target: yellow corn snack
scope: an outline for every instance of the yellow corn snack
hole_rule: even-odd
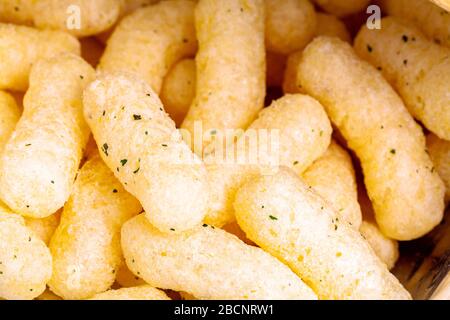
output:
[[[78,175],[72,194],[64,208],[61,218],[61,222],[51,240],[50,247],[53,258],[53,274],[49,284],[51,290],[64,299],[84,299],[105,291],[112,285],[116,277],[116,273],[123,262],[122,253],[120,245],[120,230],[123,223],[141,211],[141,207],[137,200],[127,193],[98,155],[85,162]]]
[[[201,224],[207,210],[209,194],[206,169],[200,159],[194,155],[177,130],[174,123],[165,112],[159,99],[148,84],[130,74],[117,73],[101,76],[88,87],[84,94],[84,106],[85,116],[105,162],[128,191],[138,199],[146,211],[147,218],[159,229],[166,232],[180,232]]]
[[[285,169],[274,175],[261,177],[245,184],[237,193],[235,204],[237,221],[249,238],[265,250],[285,263],[311,287],[321,299],[410,299],[409,294],[379,259],[357,231],[346,222],[339,219],[337,213],[328,207],[327,203],[298,178],[293,171]]]
[[[427,145],[428,151],[433,162],[435,169],[443,181],[446,187],[446,202],[450,202],[450,141],[443,140],[432,134],[427,135]]]
[[[187,113],[195,95],[196,73],[195,61],[192,59],[184,59],[175,64],[165,77],[161,91],[160,98],[167,112],[175,122],[177,126],[180,126],[184,118]]]
[[[0,72],[2,76],[0,78],[0,89],[8,89],[21,91],[25,91],[28,86],[28,80],[32,66],[38,59],[49,58],[63,52],[80,53],[80,45],[77,39],[66,33],[60,31],[38,30],[30,27],[7,24],[0,23]]]
[[[4,146],[10,137],[21,115],[21,111],[18,106],[13,96],[6,92],[0,90],[0,150],[2,150]]]
[[[287,55],[293,52],[304,48],[312,39],[315,33],[317,21],[316,15],[314,7],[309,0],[265,0],[266,12],[266,27],[265,36],[267,49],[275,53]]]
[[[46,284],[51,277],[52,269],[52,258],[49,250],[45,244],[28,228],[25,225],[24,219],[20,216],[13,213],[2,204],[0,204],[0,298],[13,300],[18,299],[32,299],[40,295],[46,288]]]
[[[317,13],[317,24],[315,34],[315,36],[326,36],[337,37],[344,41],[351,43],[351,36],[344,23],[334,16],[332,15],[321,13]],[[297,67],[302,57],[303,47],[302,49],[293,53],[288,56],[284,73],[283,86],[283,91],[285,94],[292,93],[303,93],[304,91],[299,83],[297,85]]]
[[[427,39],[416,29],[391,17],[381,20],[382,28],[378,30],[370,30],[363,26],[355,41],[355,49],[359,56],[368,61],[373,65],[382,69],[383,74],[398,92],[403,99],[410,113],[419,120],[431,131],[443,139],[450,140],[450,97],[449,93],[450,73],[450,49],[435,44]]]
[[[81,103],[82,90],[94,76],[94,70],[81,58],[72,54],[62,54],[56,57],[40,61],[33,66],[30,77],[30,87],[24,99],[24,112],[6,145],[0,158],[0,197],[14,211],[28,217],[37,218],[44,218],[54,213],[63,206],[69,196],[88,136],[89,130],[83,118]]]
[[[40,218],[25,218],[25,222],[26,226],[30,229],[47,245],[49,244],[50,240],[59,224],[60,220],[61,212],[57,210],[57,212],[47,217],[39,219]]]
[[[33,5],[36,0],[2,0],[0,3],[0,22],[8,22],[18,24],[26,24],[31,25],[33,22]]]
[[[432,170],[433,165],[425,150],[425,139],[421,129],[408,113],[401,100],[378,71],[373,67],[359,58],[348,44],[336,38],[318,37],[305,50],[298,69],[298,80],[306,90],[323,104],[332,121],[338,128],[347,141],[350,147],[360,159],[369,196],[374,206],[377,221],[383,234],[397,240],[410,240],[420,237],[435,227],[442,220],[444,205],[444,186],[437,173]]]
[[[199,299],[316,299],[315,295],[309,287],[288,268],[280,262],[259,248],[247,245],[236,237],[222,230],[205,225],[181,234],[169,234],[161,233],[148,222],[142,214],[126,222],[122,229],[122,246],[128,267],[135,274],[142,277],[148,284],[161,288],[187,292]]]
[[[105,292],[94,295],[90,300],[170,300],[170,298],[162,291],[148,285],[139,286],[127,288],[122,288],[114,290],[109,290]]]
[[[361,210],[358,202],[356,181],[352,161],[348,153],[341,147],[337,143],[333,141],[324,155],[317,160],[304,172],[300,175],[303,181],[332,206],[339,218],[347,222],[356,229],[359,229],[362,219]]]
[[[210,209],[205,219],[206,223],[220,227],[235,220],[233,206],[234,197],[237,190],[245,181],[261,173],[271,166],[285,165],[293,168],[300,173],[304,171],[327,150],[330,143],[332,130],[329,120],[322,106],[314,99],[306,95],[296,94],[294,95],[287,95],[273,102],[271,106],[263,110],[258,117],[238,141],[236,154],[237,160],[233,163],[221,163],[221,158],[206,159],[212,195],[210,203]],[[272,149],[264,153],[265,141],[263,137],[265,132],[279,138],[272,140]],[[256,146],[244,143],[247,141],[257,142]],[[250,164],[245,157],[251,157],[255,158]],[[226,152],[233,152],[235,148],[228,148]],[[233,155],[226,154],[227,158],[233,158]]]
[[[195,3],[187,0],[165,1],[139,9],[123,19],[116,28],[108,40],[106,48],[99,65],[99,70],[108,72],[117,71],[124,71],[136,73],[146,80],[155,92],[159,94],[164,77],[172,65],[183,58],[191,56],[196,52],[197,47],[194,23],[194,11]]]
[[[342,17],[357,13],[365,10],[369,4],[371,0],[312,0],[326,12],[337,16]]]
[[[391,16],[397,17],[409,21],[424,32],[429,38],[440,44],[450,47],[450,13],[427,0],[382,0],[381,5],[384,12]]]
[[[263,0],[229,0],[225,1],[207,0],[200,0],[196,6],[195,17],[196,30],[199,43],[199,50],[196,56],[196,94],[188,113],[182,124],[182,128],[188,131],[195,138],[194,129],[197,122],[201,125],[204,133],[201,138],[203,150],[213,140],[213,132],[217,131],[224,132],[228,129],[245,129],[254,119],[257,114],[263,107],[265,90],[264,4]],[[195,152],[201,153],[202,149]]]

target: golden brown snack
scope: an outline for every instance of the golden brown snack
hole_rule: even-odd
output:
[[[238,191],[234,205],[238,222],[249,238],[265,250],[284,262],[312,288],[321,299],[410,299],[410,295],[387,269],[356,230],[346,222],[339,219],[337,213],[329,207],[325,201],[308,187],[295,173],[287,169],[282,169],[276,175],[264,176],[247,183]]]
[[[438,5],[442,8],[446,9],[448,13],[449,11],[450,13],[450,1],[448,0],[430,0],[433,2]]]
[[[0,299],[23,299],[27,300],[32,299],[40,295],[46,288],[46,283],[50,278],[52,271],[52,258],[49,250],[43,242],[28,228],[25,225],[24,219],[20,216],[11,212],[7,207],[0,203]]]
[[[389,15],[409,21],[424,32],[429,38],[445,46],[450,47],[450,13],[427,0],[384,0],[380,1],[383,11]]]
[[[304,171],[327,150],[331,139],[332,128],[328,118],[322,106],[314,99],[306,95],[296,94],[294,95],[287,95],[273,102],[271,106],[263,110],[259,116],[238,140],[235,148],[226,148],[223,160],[220,154],[205,158],[209,175],[210,185],[212,195],[210,203],[210,209],[205,219],[206,223],[220,227],[235,220],[233,205],[234,197],[237,190],[245,181],[263,172],[276,170],[279,165],[290,166],[300,173]],[[264,139],[266,133],[268,137],[268,142]],[[216,150],[221,150],[217,145]]]
[[[337,37],[346,42],[351,43],[351,36],[344,23],[334,16],[332,15],[321,13],[317,13],[317,25],[315,33],[315,36],[330,36]],[[292,93],[305,93],[300,84],[297,83],[297,67],[302,57],[303,47],[302,49],[293,53],[288,56],[284,73],[283,86],[283,91],[285,94]]]
[[[133,72],[145,79],[155,92],[159,94],[164,77],[172,65],[183,58],[192,56],[196,51],[197,47],[194,23],[194,2],[185,0],[173,0],[165,1],[139,9],[123,19],[116,28],[109,39],[104,53],[100,61],[99,70],[108,72],[117,71]]]
[[[369,4],[371,0],[312,0],[326,12],[337,16],[342,17],[357,13],[365,10]]]
[[[226,1],[206,0],[200,0],[196,7],[195,16],[196,30],[199,43],[199,50],[196,57],[197,74],[196,79],[196,95],[187,115],[182,124],[182,128],[187,130],[195,140],[194,130],[196,123],[202,126],[203,134],[201,138],[202,144],[199,148],[195,147],[195,153],[200,154],[206,148],[213,138],[214,132],[236,129],[245,129],[254,119],[263,106],[265,93],[264,6],[263,0],[230,0]]]
[[[132,287],[126,288],[122,288],[114,290],[109,290],[105,292],[94,295],[90,300],[171,300],[163,291],[148,285],[143,285],[141,286]]]
[[[346,221],[357,230],[360,227],[362,220],[361,210],[358,202],[356,181],[352,161],[349,154],[333,140],[327,151],[304,172],[300,176],[307,185],[311,187],[319,195],[330,204],[340,219],[342,219]]]
[[[40,218],[25,218],[25,222],[26,226],[30,229],[47,245],[49,244],[50,240],[54,233],[60,222],[61,210],[60,210],[55,213],[47,217],[39,219]]]
[[[123,223],[141,211],[140,203],[126,191],[97,154],[85,163],[79,173],[70,198],[64,208],[61,218],[61,222],[50,242],[50,248],[53,258],[53,274],[49,284],[50,289],[58,295],[65,299],[84,299],[105,291],[112,285],[116,277],[116,273],[123,262],[122,251],[120,245],[120,230]]]
[[[437,173],[432,170],[432,163],[425,151],[425,140],[421,129],[408,113],[401,100],[378,71],[373,67],[359,58],[348,44],[336,38],[318,37],[305,50],[298,71],[298,79],[308,93],[317,98],[324,106],[332,120],[360,159],[368,192],[374,206],[377,221],[382,231],[386,236],[399,240],[409,240],[417,238],[428,232],[442,220],[444,205],[444,186]]]
[[[165,232],[180,232],[201,224],[207,211],[209,195],[206,169],[200,159],[194,155],[182,138],[174,123],[165,112],[159,99],[147,83],[130,74],[117,73],[98,77],[85,91],[83,100],[85,116],[105,162],[128,191],[139,200],[146,211],[147,218],[159,229]]]
[[[446,202],[450,202],[450,141],[443,140],[434,135],[430,133],[427,137],[427,145],[428,151],[433,162],[435,168],[438,173],[443,181],[446,187]]]
[[[142,214],[126,222],[122,229],[122,246],[128,267],[135,274],[142,277],[148,284],[161,288],[187,292],[200,299],[316,299],[315,295],[309,287],[288,268],[280,262],[259,248],[247,245],[234,236],[222,230],[207,225],[201,226],[181,234],[169,234],[161,233],[150,224]]]
[[[287,55],[291,53],[304,48],[313,38],[316,30],[317,20],[314,7],[309,0],[265,0],[266,12],[265,32],[266,46],[268,50],[280,54]]]
[[[4,146],[10,137],[21,115],[21,111],[12,95],[4,91],[0,91],[0,150],[2,150]]]
[[[0,3],[0,22],[6,22],[18,24],[26,24],[31,25],[33,21],[33,3],[36,0],[2,0]]]
[[[450,73],[450,49],[435,44],[427,39],[415,28],[391,17],[382,19],[382,28],[378,30],[370,30],[363,26],[355,41],[355,49],[359,56],[370,62],[373,66],[381,68],[384,76],[395,88],[403,99],[408,109],[414,117],[421,121],[428,129],[443,139],[450,140],[450,97],[449,93]]]
[[[83,37],[93,35],[109,29],[115,23],[119,16],[121,7],[120,1],[114,0],[41,0],[34,1],[33,14],[33,21],[36,26],[43,29],[54,29],[66,31],[78,37]]]
[[[77,39],[66,33],[60,31],[38,30],[30,27],[7,24],[0,23],[0,72],[2,75],[0,78],[0,89],[8,89],[12,90],[25,91],[28,86],[28,79],[32,65],[38,60],[55,56],[63,52],[80,53],[80,45]]]
[[[44,218],[54,213],[63,206],[69,196],[89,133],[89,129],[83,118],[81,103],[81,96],[84,88],[94,76],[94,70],[86,62],[76,55],[65,53],[52,58],[40,61],[33,66],[30,77],[30,87],[24,99],[24,112],[10,138],[4,148],[0,161],[0,196],[5,203],[16,212],[28,217],[37,218]]]
[[[184,118],[187,113],[195,95],[196,75],[196,71],[195,60],[191,59],[184,59],[175,64],[167,74],[164,80],[160,96],[162,102],[166,111],[176,123],[177,127],[180,126]]]

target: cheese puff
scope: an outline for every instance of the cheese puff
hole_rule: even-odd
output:
[[[428,37],[445,46],[450,47],[450,13],[427,0],[382,0],[381,3],[382,8],[388,15],[404,19],[409,21],[424,32]]]
[[[156,93],[160,94],[163,79],[173,64],[185,57],[192,56],[196,51],[197,47],[194,23],[194,9],[195,5],[192,1],[182,0],[175,0],[171,1],[165,1],[139,9],[123,19],[116,28],[108,41],[106,48],[99,65],[99,70],[108,72],[117,71],[134,72],[144,78]]]
[[[249,238],[265,250],[285,263],[313,289],[321,299],[410,299],[410,296],[397,279],[391,274],[356,230],[345,221],[338,220],[338,214],[328,206],[322,198],[309,189],[307,185],[290,170],[284,169],[274,175],[257,178],[244,185],[237,193],[235,204],[237,221]]]
[[[69,196],[82,157],[82,153],[89,135],[89,130],[83,118],[81,103],[82,92],[84,88],[94,76],[94,70],[81,58],[72,54],[62,54],[56,57],[40,61],[33,66],[30,77],[30,87],[26,94],[24,101],[24,112],[10,138],[6,144],[0,160],[0,196],[5,203],[16,212],[28,217],[37,218],[44,218],[52,214],[62,207]]]
[[[10,137],[21,115],[21,111],[12,95],[4,91],[0,91],[0,150],[2,150],[4,146]]]
[[[105,292],[94,295],[94,296],[88,300],[171,300],[163,291],[148,285],[144,285],[140,286],[126,288],[122,288],[114,290],[109,290]]]
[[[450,49],[435,44],[427,39],[415,28],[391,17],[381,20],[382,28],[378,30],[370,30],[363,26],[355,41],[355,49],[358,55],[380,69],[385,77],[395,88],[403,99],[410,113],[419,120],[431,131],[443,139],[450,140],[450,97],[449,93],[450,73]]]
[[[30,229],[47,245],[49,244],[50,240],[54,233],[60,222],[61,210],[60,210],[55,213],[45,218],[37,219],[39,218],[25,218],[26,226]]]
[[[78,37],[83,37],[97,34],[110,28],[115,23],[119,16],[121,7],[120,1],[114,0],[40,0],[35,2],[33,10],[33,20],[35,25],[40,28],[47,29],[54,29],[66,31]]]
[[[263,0],[230,0],[226,1],[206,0],[200,0],[196,6],[195,17],[196,30],[199,43],[199,50],[196,56],[196,95],[187,115],[181,127],[189,132],[195,141],[195,124],[200,122],[204,133],[201,138],[202,144],[200,151],[195,149],[196,153],[201,154],[202,150],[206,149],[213,138],[213,132],[218,131],[223,132],[234,129],[245,129],[254,119],[259,111],[263,108],[265,93],[265,66],[264,23],[265,13]]]
[[[443,140],[432,134],[427,135],[427,145],[428,151],[433,162],[435,169],[443,181],[446,187],[446,203],[450,202],[450,141]]]
[[[317,13],[317,25],[315,33],[315,36],[328,36],[337,37],[344,41],[351,43],[351,36],[344,23],[334,16],[332,15],[321,13]],[[283,91],[285,94],[292,93],[305,93],[300,84],[297,83],[297,67],[302,57],[303,47],[302,49],[293,53],[288,56],[283,80]]]
[[[147,83],[130,74],[117,73],[101,76],[88,87],[84,94],[84,106],[85,116],[105,162],[128,191],[140,201],[146,211],[147,218],[159,229],[166,232],[179,232],[200,225],[207,211],[209,194],[206,169],[200,159],[194,155],[177,130],[174,123],[165,112],[159,99]]]
[[[338,17],[342,17],[357,13],[365,10],[369,4],[371,0],[312,0],[326,12],[334,15]]]
[[[273,102],[271,106],[263,110],[255,121],[238,141],[236,155],[238,159],[233,163],[222,162],[220,158],[206,158],[212,195],[208,214],[205,219],[206,223],[220,227],[235,220],[233,206],[234,197],[237,190],[243,183],[252,177],[279,165],[290,166],[300,173],[305,170],[326,151],[330,143],[332,130],[329,120],[322,106],[314,99],[306,95],[296,94],[294,95],[287,95]],[[265,132],[279,139],[272,139],[271,149],[264,153],[265,142],[261,135]],[[245,156],[255,157],[254,162],[246,161]],[[248,140],[255,142],[257,147],[244,143]],[[226,153],[233,153],[235,148],[227,148]],[[229,159],[233,155],[225,154]]]
[[[280,262],[259,248],[247,245],[236,237],[222,230],[206,225],[195,228],[190,231],[179,234],[169,234],[161,233],[150,224],[142,214],[126,222],[122,229],[122,246],[128,267],[135,274],[142,277],[148,284],[161,288],[187,292],[200,299],[316,299],[315,295],[309,287],[288,268]]]
[[[21,216],[13,213],[1,203],[0,205],[0,298],[14,300],[18,299],[29,300],[39,296],[46,288],[46,284],[51,277],[52,269],[52,258],[49,250],[43,241],[37,236],[30,229],[26,227],[24,220]]]
[[[358,202],[357,193],[357,188],[352,161],[348,153],[341,147],[337,143],[333,141],[324,155],[314,162],[304,173],[300,175],[305,183],[310,186],[314,190],[331,205],[338,214],[339,218],[345,220],[356,229],[359,229],[362,219],[361,210]]]
[[[118,270],[123,261],[120,243],[120,230],[123,223],[141,211],[141,206],[136,199],[127,193],[98,155],[88,160],[80,170],[70,198],[64,208],[61,218],[61,222],[51,240],[50,247],[53,258],[53,274],[49,284],[50,289],[58,295],[65,299],[84,299],[105,291],[113,284]]]
[[[165,77],[161,91],[160,97],[165,109],[178,126],[181,125],[184,118],[187,113],[195,95],[196,73],[195,61],[192,59],[184,59],[175,64]]]
[[[0,55],[2,58],[0,61],[0,72],[2,75],[0,78],[0,89],[7,89],[21,91],[25,91],[28,86],[28,80],[32,66],[37,60],[51,57],[59,54],[63,52],[70,52],[76,54],[80,54],[80,45],[76,38],[62,31],[38,30],[30,27],[5,24],[0,23]]]
[[[373,203],[377,221],[383,234],[397,240],[411,240],[422,236],[438,225],[443,216],[444,202],[444,186],[437,173],[432,171],[432,163],[425,150],[425,139],[421,129],[409,114],[400,98],[376,69],[359,58],[348,44],[336,38],[320,37],[314,40],[305,50],[298,68],[298,80],[306,90],[323,104],[332,121],[340,131],[352,149],[360,159],[369,196]]]
[[[265,0],[266,12],[266,30],[265,32],[266,46],[268,50],[280,54],[287,55],[291,53],[304,48],[312,39],[316,30],[317,20],[316,13],[314,7],[309,0]]]

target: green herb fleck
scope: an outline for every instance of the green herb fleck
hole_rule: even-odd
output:
[[[395,155],[396,153],[396,149],[392,149],[391,148],[390,153]]]
[[[272,215],[269,215],[269,218],[272,220],[278,220],[278,218]]]
[[[101,149],[104,153],[107,157],[109,155],[108,153],[108,149],[109,147],[107,143],[104,143],[101,148]]]
[[[139,166],[134,172],[133,170],[133,174],[137,174],[139,172],[140,168]]]
[[[167,147],[169,145],[165,144],[161,144],[162,147]]]
[[[368,52],[372,52],[373,50],[372,45],[371,47],[368,43],[367,48]]]
[[[406,42],[404,43],[408,42],[409,39],[407,35],[403,35],[402,38],[403,42]]]
[[[117,189],[112,189],[114,190],[111,192],[116,193],[119,191]]]
[[[29,143],[24,145],[27,147],[32,145]]]
[[[134,114],[133,117],[134,120],[141,120],[142,119],[141,115]]]
[[[206,227],[208,226],[208,224],[204,224],[201,226]]]
[[[175,231],[175,229],[174,228],[170,228],[171,231]]]
[[[124,166],[127,162],[129,160],[125,159],[121,159],[123,160],[120,160],[121,165]]]
[[[294,161],[293,164],[294,166],[298,164],[300,162],[298,161]]]

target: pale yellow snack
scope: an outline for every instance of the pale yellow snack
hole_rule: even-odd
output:
[[[309,0],[265,0],[266,12],[266,28],[265,32],[266,46],[268,50],[280,54],[287,55],[298,50],[302,49],[311,41],[314,36],[317,22],[316,13],[314,7]]]
[[[7,24],[0,23],[0,75],[0,89],[8,89],[21,91],[25,91],[28,86],[28,79],[32,65],[39,59],[48,58],[59,54],[63,52],[80,53],[80,45],[77,39],[66,33],[60,31],[38,30],[30,27]]]
[[[365,27],[362,28],[355,40],[355,49],[358,54],[373,65],[382,69],[382,73],[395,88],[403,99],[410,113],[419,120],[431,131],[443,139],[450,140],[450,97],[449,93],[450,73],[450,49],[438,45],[425,38],[419,30],[391,17],[381,20],[382,26],[381,30],[370,30]]]
[[[326,12],[335,16],[342,17],[357,13],[365,10],[369,4],[371,0],[312,0]]]
[[[345,220],[356,229],[360,227],[362,220],[361,210],[358,202],[357,187],[352,161],[349,154],[341,147],[337,143],[333,141],[326,152],[317,160],[304,172],[300,175],[305,183],[315,191],[325,200],[330,204],[337,213],[339,218]]]
[[[203,134],[201,138],[202,145],[194,148],[195,152],[200,155],[213,138],[213,132],[218,131],[223,132],[234,129],[245,129],[254,119],[259,111],[263,108],[265,93],[265,58],[264,35],[264,0],[230,0],[226,1],[206,0],[200,0],[197,4],[195,14],[196,31],[199,43],[199,50],[196,56],[197,75],[196,80],[196,95],[187,115],[181,127],[190,133],[191,141],[195,141],[195,124],[202,125]]]
[[[64,208],[61,218],[61,222],[50,242],[50,248],[53,258],[53,274],[49,284],[50,289],[58,295],[65,299],[84,299],[105,291],[114,283],[117,272],[123,262],[122,252],[120,245],[120,230],[123,223],[141,211],[141,207],[138,201],[127,192],[98,155],[88,160],[80,170],[70,198]]]
[[[49,244],[50,240],[59,224],[61,215],[61,209],[55,213],[45,218],[38,219],[36,218],[25,218],[25,222],[26,226],[30,229],[47,245]]]
[[[165,112],[158,97],[148,84],[130,74],[117,73],[101,76],[88,87],[84,94],[84,106],[85,116],[105,162],[128,191],[139,200],[146,211],[147,218],[159,229],[166,232],[179,232],[200,225],[207,211],[209,195],[209,189],[206,169],[200,159],[193,154],[189,147],[183,140],[174,123]]]
[[[306,185],[295,173],[287,169],[281,169],[277,175],[263,176],[244,185],[237,193],[235,204],[237,221],[249,238],[265,250],[285,263],[311,287],[321,299],[410,299],[410,295],[377,257],[368,244],[352,226],[338,218],[338,214],[328,206],[326,202]]]
[[[284,72],[286,65],[286,56],[284,55],[278,54],[268,51],[266,53],[266,85],[269,87],[280,87],[283,81]]]
[[[398,240],[410,240],[420,237],[428,232],[442,220],[444,205],[444,186],[436,172],[432,170],[433,165],[425,150],[425,139],[421,129],[409,114],[400,98],[376,69],[359,58],[348,44],[336,38],[318,37],[305,50],[298,71],[298,79],[308,93],[317,98],[324,106],[331,119],[360,159],[369,196],[374,206],[377,221],[381,230],[386,236]]]
[[[337,37],[346,42],[351,43],[351,36],[344,23],[333,15],[321,13],[317,13],[317,24],[315,34],[315,36],[330,36]],[[293,53],[288,56],[284,73],[283,84],[282,83],[284,93],[305,93],[300,84],[297,83],[297,67],[302,57],[303,47],[302,49]]]
[[[18,24],[26,24],[31,25],[33,22],[33,5],[36,0],[2,0],[0,3],[0,22],[6,22]]]
[[[145,281],[135,275],[130,271],[125,263],[124,262],[116,273],[116,277],[115,281],[121,286],[126,288],[131,287],[139,286],[145,284]]]
[[[450,13],[427,0],[382,0],[380,2],[383,12],[387,13],[388,15],[404,19],[412,23],[419,28],[431,39],[450,48]]]
[[[78,37],[83,37],[93,35],[109,29],[115,23],[119,16],[121,7],[120,1],[116,0],[40,0],[35,2],[33,9],[33,20],[35,25],[40,28],[47,29],[54,29],[66,31]]]
[[[28,228],[25,225],[24,219],[20,216],[13,213],[1,203],[0,205],[0,298],[13,300],[20,299],[30,300],[38,296],[46,289],[46,284],[51,277],[52,269],[52,258],[49,250],[42,240],[41,240]]]
[[[380,230],[374,218],[374,213],[372,204],[365,190],[359,193],[359,201],[363,215],[363,221],[359,230],[362,236],[364,237],[380,260],[384,262],[389,270],[393,268],[399,257],[399,249],[398,242],[385,236]]]
[[[296,94],[294,95],[287,95],[273,102],[271,106],[263,110],[257,118],[237,142],[237,148],[227,148],[225,161],[220,157],[206,158],[212,196],[210,202],[208,214],[205,219],[206,223],[220,227],[235,220],[233,205],[234,197],[237,190],[245,181],[268,170],[275,169],[280,165],[288,166],[293,168],[300,173],[304,171],[327,150],[330,143],[332,130],[330,122],[322,106],[314,99],[306,95]],[[265,133],[272,136],[271,148],[264,152],[267,143],[263,138]],[[234,159],[233,151],[237,160],[228,163],[226,159]],[[250,145],[244,142],[250,140]]]
[[[40,61],[33,66],[30,77],[30,87],[24,99],[24,112],[6,145],[0,158],[0,197],[12,210],[27,217],[38,218],[44,218],[54,213],[63,206],[70,194],[86,142],[89,136],[89,130],[83,118],[81,103],[81,97],[84,87],[90,82],[94,75],[94,70],[86,62],[76,55],[65,53],[52,58]]]
[[[148,285],[144,285],[140,286],[126,288],[122,288],[114,290],[109,290],[105,292],[94,295],[94,296],[88,300],[171,300],[163,291]]]
[[[135,274],[142,277],[148,284],[161,288],[187,292],[200,299],[316,299],[315,295],[309,287],[288,268],[276,259],[259,248],[247,245],[234,236],[220,229],[205,225],[181,234],[165,234],[158,231],[145,219],[144,215],[140,215],[126,222],[123,227],[121,241],[127,264],[131,271]]]
[[[442,8],[446,9],[448,13],[449,11],[450,13],[450,0],[430,0],[433,2],[438,5]]]
[[[1,151],[8,140],[16,125],[21,115],[21,111],[12,95],[4,91],[0,91],[0,149]]]
[[[443,181],[446,187],[446,202],[450,202],[450,141],[443,140],[432,134],[427,135],[427,145],[428,151],[433,162],[435,168],[438,173]]]
[[[164,77],[173,64],[185,57],[191,57],[196,51],[197,47],[194,23],[194,2],[185,0],[175,0],[171,1],[165,1],[139,9],[123,19],[116,28],[108,41],[107,46],[100,62],[99,69],[103,71],[124,71],[136,73],[146,80],[155,92],[159,94]]]
[[[187,113],[195,95],[196,75],[196,71],[195,60],[191,59],[184,59],[175,64],[167,74],[164,80],[160,96],[162,102],[166,111],[175,122],[177,126],[180,126],[184,118]]]

